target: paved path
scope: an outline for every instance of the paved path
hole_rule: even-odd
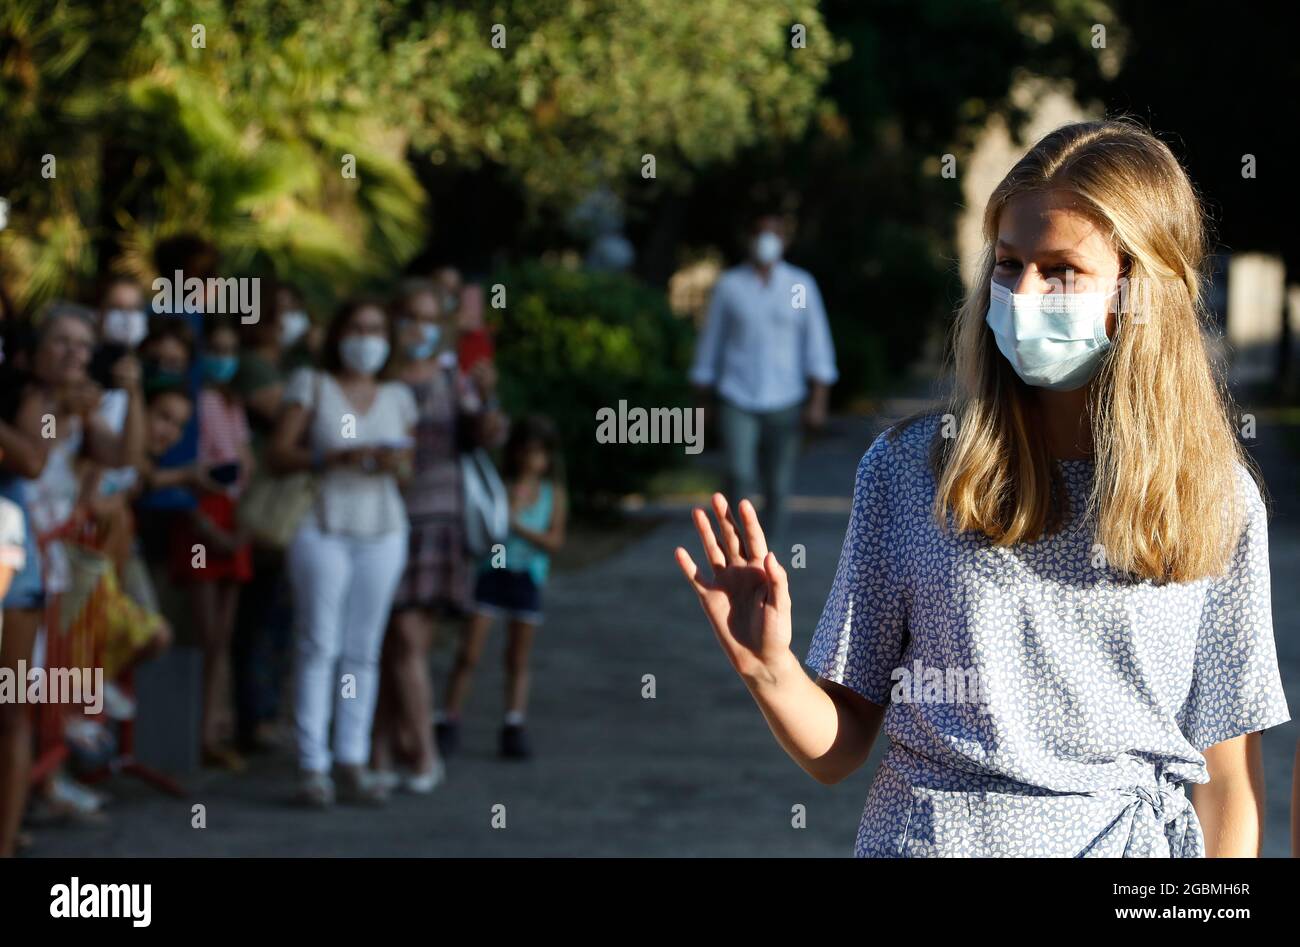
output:
[[[204,774],[192,778],[193,800],[182,804],[118,779],[111,826],[40,832],[40,855],[255,855],[506,856],[565,855],[848,856],[875,761],[838,787],[824,788],[801,773],[774,744],[746,693],[715,646],[694,597],[676,572],[671,550],[678,544],[694,544],[693,528],[678,515],[615,555],[579,572],[557,576],[548,592],[548,624],[537,645],[531,718],[540,756],[527,764],[504,764],[493,757],[501,705],[500,638],[494,639],[469,710],[463,755],[452,761],[449,782],[430,798],[397,797],[387,810],[303,813],[284,804],[291,772],[287,760],[263,760],[245,777]],[[1272,531],[1276,626],[1292,708],[1300,708],[1300,520],[1294,471],[1265,429],[1259,451],[1275,495],[1289,490]],[[831,504],[828,512],[798,512],[791,518],[791,538],[809,549],[807,568],[792,572],[796,651],[802,654],[830,584],[847,517]],[[812,447],[802,465],[796,492],[810,497],[843,498],[849,493],[857,460],[879,424],[865,419],[837,419],[832,435]],[[1291,763],[1298,727],[1290,724],[1270,732],[1265,742],[1270,815],[1266,854],[1285,855]],[[190,828],[192,801],[207,806],[207,829]],[[492,807],[505,805],[506,828],[492,828]],[[806,828],[791,827],[794,806],[806,807]],[[642,698],[644,676],[654,675],[656,698]],[[448,655],[438,654],[440,682]]]

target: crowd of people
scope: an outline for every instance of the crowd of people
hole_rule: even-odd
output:
[[[431,793],[444,777],[444,759],[458,748],[460,713],[493,620],[506,621],[506,700],[499,750],[503,758],[527,758],[532,751],[525,724],[531,651],[551,556],[563,545],[567,506],[555,429],[542,415],[507,419],[498,404],[493,342],[484,322],[482,289],[447,267],[405,279],[387,298],[351,298],[328,319],[314,317],[297,287],[264,277],[258,318],[216,312],[219,303],[162,305],[132,276],[111,276],[90,306],[59,300],[27,320],[6,305],[0,387],[0,668],[39,667],[73,617],[105,674],[104,712],[97,719],[70,707],[59,735],[67,761],[48,771],[32,762],[45,752],[28,704],[0,701],[0,856],[32,843],[22,828],[24,812],[42,807],[68,818],[100,818],[106,798],[75,777],[75,764],[112,751],[116,725],[135,719],[134,668],[182,640],[203,656],[197,742],[203,766],[242,771],[250,754],[291,745],[299,767],[294,797],[304,805],[382,804],[392,792]],[[211,283],[222,272],[216,248],[197,236],[162,241],[155,253],[156,272]],[[430,658],[437,627],[450,628],[459,643],[441,708],[436,710]]]

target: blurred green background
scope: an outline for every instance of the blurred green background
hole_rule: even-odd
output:
[[[1297,183],[1287,168],[1289,125],[1271,98],[1298,79],[1290,28],[1199,1],[1169,7],[1132,0],[759,0],[533,0],[523,3],[386,0],[1,0],[0,28],[0,195],[9,201],[8,228],[0,233],[0,280],[16,311],[30,313],[55,296],[90,298],[99,279],[117,270],[152,279],[151,247],[167,235],[196,230],[218,243],[229,275],[274,274],[302,285],[319,316],[344,293],[385,288],[398,276],[451,262],[481,280],[518,279],[519,311],[495,312],[503,366],[535,368],[506,381],[512,400],[525,405],[543,396],[563,414],[632,395],[681,392],[691,321],[663,303],[673,276],[703,261],[714,269],[738,258],[744,217],[758,206],[780,205],[799,221],[788,256],[818,278],[833,323],[841,370],[836,405],[852,407],[889,388],[933,340],[961,293],[956,229],[965,205],[962,174],[982,133],[997,119],[1015,135],[1035,110],[1025,80],[1043,79],[1088,110],[1132,113],[1165,137],[1202,187],[1221,246],[1277,254],[1294,273],[1298,238],[1276,209],[1293,205]],[[614,231],[635,253],[619,274],[585,268],[594,238]],[[1247,151],[1262,169],[1252,180],[1240,174]],[[582,372],[600,364],[608,383],[584,382]]]

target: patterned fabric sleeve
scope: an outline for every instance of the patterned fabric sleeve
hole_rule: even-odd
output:
[[[869,700],[883,706],[888,704],[894,669],[900,666],[907,626],[907,603],[897,564],[897,550],[902,538],[893,534],[891,500],[888,489],[893,461],[886,433],[878,437],[861,460],[857,472],[851,513],[834,582],[804,662],[821,677],[848,687]]]
[[[1273,632],[1266,513],[1258,488],[1244,468],[1238,468],[1240,485],[1245,495],[1245,526],[1227,573],[1210,585],[1202,614],[1191,688],[1178,722],[1195,749],[1202,751],[1225,740],[1281,724],[1291,719],[1281,682]]]

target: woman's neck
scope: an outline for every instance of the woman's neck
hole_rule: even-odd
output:
[[[1066,460],[1091,458],[1093,453],[1092,431],[1088,409],[1088,398],[1091,385],[1072,391],[1055,391],[1047,389],[1036,389],[1036,395],[1045,438],[1049,453],[1053,458]]]
[[[375,375],[364,374],[352,371],[345,368],[339,371],[335,376],[341,384],[353,386],[363,386],[374,383],[376,379]]]

